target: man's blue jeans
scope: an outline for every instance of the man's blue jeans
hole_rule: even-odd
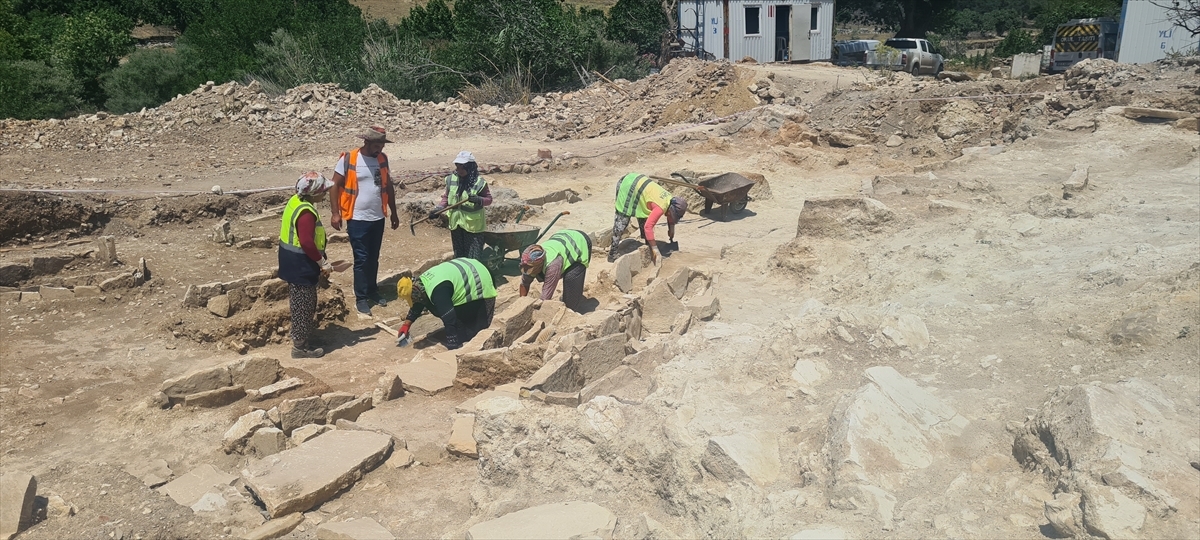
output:
[[[347,231],[354,257],[354,290],[355,296],[358,301],[379,297],[377,278],[378,276],[379,258],[385,225],[385,219],[373,221],[347,220]]]

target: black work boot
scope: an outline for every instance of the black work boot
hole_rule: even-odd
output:
[[[293,346],[291,353],[291,358],[295,359],[312,358],[319,358],[323,357],[324,353],[323,349],[319,348],[314,348],[310,349]]]

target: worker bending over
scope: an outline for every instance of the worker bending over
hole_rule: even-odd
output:
[[[497,293],[491,275],[484,265],[475,259],[458,258],[437,265],[422,274],[415,280],[404,276],[397,283],[398,298],[408,301],[411,307],[398,332],[398,345],[405,345],[408,341],[410,325],[427,309],[442,320],[446,331],[447,349],[457,349],[470,340],[480,331],[490,326],[494,312]]]
[[[563,282],[563,301],[568,309],[580,312],[583,299],[583,292],[587,268],[590,262],[591,242],[589,235],[577,230],[564,230],[554,234],[540,244],[531,245],[523,252],[520,263],[522,278],[519,290],[520,296],[527,296],[532,282],[535,278],[544,282],[540,298],[544,300],[552,299],[559,280]]]
[[[668,226],[669,241],[673,242],[676,224],[687,211],[687,202],[681,197],[672,197],[671,193],[645,175],[638,173],[629,173],[620,179],[617,186],[615,205],[616,214],[614,221],[612,245],[607,260],[614,263],[622,233],[628,228],[631,218],[638,217],[641,236],[650,247],[652,262],[657,263],[658,252],[653,230],[659,219],[666,213]]]

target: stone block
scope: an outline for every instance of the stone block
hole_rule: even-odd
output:
[[[28,264],[10,263],[6,264],[0,264],[0,286],[6,286],[15,287],[21,282],[32,278],[32,269]]]
[[[392,446],[392,438],[387,435],[366,431],[347,431],[338,429],[297,447],[249,464],[241,473],[247,485],[264,504],[270,517],[309,510],[330,499],[339,492],[349,487],[366,473],[382,463],[385,456]]]
[[[55,255],[53,256],[36,256],[32,258],[30,267],[33,276],[48,275],[56,274],[75,259],[73,255]]]
[[[326,418],[327,424],[334,424],[339,420],[343,419],[351,421],[356,421],[361,414],[373,408],[373,399],[370,395],[357,398],[329,411]]]
[[[392,453],[385,463],[389,467],[395,469],[405,468],[410,466],[416,461],[413,453],[404,448],[396,448]]]
[[[716,295],[710,292],[698,297],[690,299],[686,304],[687,308],[691,311],[695,319],[705,321],[713,319],[720,311],[720,302]]]
[[[642,326],[644,330],[653,333],[670,333],[674,322],[680,313],[686,310],[684,305],[670,290],[664,283],[658,282],[648,289],[642,301]]]
[[[282,371],[282,367],[278,359],[258,356],[250,356],[227,364],[233,385],[240,385],[250,389],[259,389],[277,382]]]
[[[256,401],[275,398],[289,390],[303,386],[303,381],[295,377],[285,379],[249,392],[248,391],[251,401]]]
[[[574,360],[571,352],[560,352],[553,357],[536,372],[528,378],[522,386],[522,390],[540,390],[545,392],[560,391],[574,391],[584,386],[584,379],[577,364]]]
[[[581,403],[586,403],[596,396],[604,395],[616,398],[620,390],[638,381],[642,378],[637,372],[628,366],[618,365],[616,368],[595,380],[590,382],[579,391],[579,398]]]
[[[730,482],[748,479],[763,487],[770,485],[779,477],[781,466],[777,436],[768,432],[755,432],[753,433],[740,433],[710,438],[706,452],[701,459],[702,466],[720,480]]]
[[[514,340],[514,344],[519,343],[527,344],[536,342],[536,340],[541,331],[545,328],[545,323],[541,321],[534,321],[534,322],[530,329],[519,337]]]
[[[280,427],[285,434],[290,434],[294,429],[307,424],[324,424],[328,410],[324,401],[317,395],[304,398],[283,400],[278,406],[280,417]]]
[[[1120,538],[1137,538],[1145,523],[1146,508],[1117,489],[1112,487],[1085,482],[1082,486],[1082,515],[1084,528],[1091,534],[1101,538],[1113,539]]]
[[[615,286],[623,293],[628,293],[632,291],[634,282],[633,277],[641,270],[643,256],[640,250],[623,255],[614,263],[613,276]]]
[[[1080,192],[1087,188],[1089,183],[1089,177],[1090,167],[1085,164],[1076,164],[1068,180],[1063,183],[1063,190],[1069,192]]]
[[[74,293],[74,298],[89,298],[101,296],[102,292],[99,286],[83,285],[77,285],[72,289]]]
[[[166,380],[159,389],[171,399],[181,399],[189,395],[232,386],[231,374],[226,366],[218,366],[193,372],[182,376]]]
[[[136,279],[133,274],[127,274],[114,277],[104,280],[99,284],[99,288],[104,292],[112,292],[132,288],[137,286]]]
[[[261,284],[266,281],[277,277],[277,270],[268,270],[254,273],[247,275],[244,279],[247,286],[256,286]]]
[[[19,291],[9,291],[7,292],[0,292],[0,303],[10,304],[14,304],[20,302],[21,297],[22,293]]]
[[[596,538],[603,540],[611,540],[616,526],[617,518],[612,512],[594,503],[578,501],[570,501],[533,507],[507,514],[499,518],[479,523],[468,529],[466,536],[467,540],[507,540],[516,538],[539,539]]]
[[[42,299],[47,301],[62,300],[69,300],[74,299],[74,292],[70,289],[58,287],[53,287],[41,286],[38,291]]]
[[[37,485],[36,479],[33,475],[22,472],[12,471],[0,475],[0,538],[8,540],[27,527],[32,524]]]
[[[476,404],[482,401],[496,397],[502,397],[519,398],[519,391],[514,391],[510,389],[506,389],[502,390],[500,386],[493,390],[488,390],[463,402],[456,406],[455,410],[459,413],[472,414],[476,412]]]
[[[236,243],[235,247],[239,249],[265,249],[275,247],[277,241],[268,237],[253,237],[253,238]]]
[[[580,405],[580,396],[578,391],[572,392],[567,392],[552,391],[545,393],[543,400],[546,404],[572,407],[576,407]]]
[[[41,301],[40,293],[34,292],[25,291],[20,293],[20,303],[36,303]]]
[[[185,293],[183,302],[186,307],[203,307],[207,305],[208,300],[223,293],[223,285],[219,282],[215,282],[199,285],[193,285],[189,286]]]
[[[563,315],[566,310],[566,306],[563,302],[556,300],[544,300],[539,303],[533,315],[533,321],[542,323],[548,327],[556,325],[559,318]]]
[[[263,282],[260,287],[259,297],[269,301],[278,301],[288,298],[288,288],[286,282],[277,278],[273,278]]]
[[[291,437],[291,441],[293,445],[299,445],[327,432],[335,429],[329,425],[309,424],[293,430]]]
[[[152,488],[158,487],[168,482],[174,475],[166,461],[162,459],[139,459],[128,464],[123,468],[124,472],[141,480],[147,487]]]
[[[528,296],[519,297],[501,313],[496,316],[491,326],[504,336],[502,346],[507,347],[532,326],[532,317],[534,309],[535,298]]]
[[[576,360],[580,372],[586,384],[597,380],[620,365],[626,354],[625,342],[627,337],[621,333],[617,333],[586,342],[579,350]]]
[[[674,322],[672,323],[671,332],[673,336],[683,336],[691,327],[695,319],[694,314],[690,311],[685,311],[678,314]]]
[[[285,536],[305,521],[305,517],[301,512],[296,512],[291,514],[268,521],[264,524],[244,534],[241,538],[244,540],[273,540]]]
[[[227,453],[241,452],[250,438],[258,429],[276,426],[267,417],[266,411],[261,410],[254,410],[242,416],[223,434],[222,444],[223,450]]]
[[[207,308],[210,312],[219,317],[226,318],[232,314],[230,306],[229,296],[222,294],[224,295],[215,296],[209,299],[207,303]]]
[[[373,519],[367,518],[360,518],[339,522],[328,522],[320,524],[316,530],[316,540],[395,540],[394,536],[385,528]]]
[[[602,249],[610,247],[612,244],[612,229],[609,227],[593,232],[589,234],[594,249]]]
[[[221,486],[231,485],[238,477],[221,471],[208,464],[203,464],[159,488],[158,491],[168,496],[178,504],[190,507],[211,491],[218,491]]]
[[[452,387],[457,371],[455,366],[430,358],[416,360],[398,366],[395,371],[406,391],[419,393],[425,395],[434,395]]]
[[[355,400],[358,397],[351,393],[338,391],[339,392],[330,392],[321,395],[322,400],[325,401],[327,409],[332,410],[337,408],[345,404]]]
[[[1165,109],[1138,107],[1132,107],[1126,106],[1123,111],[1124,116],[1131,119],[1150,118],[1154,118],[1168,120],[1176,120],[1188,118],[1194,115],[1186,111]]]
[[[599,309],[587,314],[585,318],[585,323],[591,330],[591,335],[595,337],[602,337],[614,334],[620,331],[621,315],[615,311]]]
[[[235,402],[246,396],[245,388],[241,386],[230,386],[223,388],[190,394],[183,398],[183,405],[188,406],[211,408],[221,407]]]
[[[402,397],[404,393],[403,386],[401,379],[393,373],[389,373],[380,377],[377,383],[377,391],[374,395],[377,401],[388,401]]]
[[[272,427],[260,428],[250,437],[246,447],[249,452],[255,456],[261,458],[279,453],[286,449],[287,445],[288,437],[282,430]]]
[[[682,299],[686,293],[691,273],[691,268],[683,267],[678,269],[674,272],[666,279],[666,283],[677,299]]]
[[[477,444],[473,434],[475,422],[475,415],[471,414],[462,414],[455,417],[452,425],[450,437],[446,447],[447,451],[454,455],[475,459],[479,458]]]

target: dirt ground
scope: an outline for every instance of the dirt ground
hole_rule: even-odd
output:
[[[991,117],[971,134],[941,139],[928,119],[940,110],[905,104],[860,120],[855,114],[896,96],[926,97],[954,91],[929,79],[888,85],[858,70],[815,66],[741,66],[743,81],[771,75],[805,111],[816,143],[769,123],[703,125],[657,138],[640,133],[550,141],[540,137],[493,136],[487,132],[415,137],[394,130],[387,151],[396,170],[443,170],[463,148],[489,163],[525,162],[545,147],[578,163],[532,174],[489,173],[489,181],[529,199],[569,187],[583,200],[547,204],[530,222],[543,225],[558,211],[570,210],[554,227],[596,231],[611,227],[613,182],[629,170],[661,175],[676,171],[758,173],[768,180],[772,196],[727,219],[690,212],[677,228],[678,249],[663,260],[662,275],[684,266],[716,274],[721,315],[708,326],[731,329],[732,338],[681,337],[681,353],[654,372],[659,396],[693,415],[687,430],[700,439],[746,425],[795,434],[780,442],[787,477],[767,491],[797,493],[785,509],[763,499],[759,509],[690,514],[649,494],[579,482],[569,475],[509,486],[481,477],[482,463],[443,453],[455,405],[480,391],[458,387],[433,397],[411,394],[380,406],[408,426],[408,446],[423,464],[405,469],[378,468],[337,498],[306,514],[307,522],[284,538],[313,538],[319,522],[371,516],[399,538],[460,537],[498,493],[533,504],[571,498],[600,502],[629,524],[645,511],[682,537],[786,537],[808,524],[834,523],[856,537],[1045,537],[1050,534],[1041,503],[1055,487],[1014,461],[1006,424],[1024,421],[1058,386],[1142,378],[1163,388],[1186,418],[1200,415],[1200,134],[1164,123],[1137,121],[1089,107],[1090,128],[1073,130],[1044,123],[1024,137],[1009,137]],[[97,235],[115,235],[120,264],[104,265],[83,258],[60,272],[63,276],[130,267],[144,257],[153,275],[145,285],[96,298],[0,304],[0,468],[36,474],[39,496],[57,495],[77,509],[74,517],[47,516],[19,538],[216,538],[241,535],[244,528],[193,514],[122,470],[129,463],[163,458],[177,475],[205,462],[236,475],[248,458],[220,451],[221,434],[250,406],[244,402],[217,409],[157,409],[145,403],[165,379],[239,357],[226,339],[198,340],[184,329],[215,329],[265,315],[259,309],[224,320],[181,303],[189,285],[232,280],[275,267],[275,248],[235,248],[208,240],[214,225],[228,217],[239,240],[277,235],[277,219],[244,220],[282,202],[282,194],[159,196],[152,193],[35,194],[3,191],[0,195],[0,264],[86,249]],[[884,364],[936,390],[972,424],[965,442],[898,489],[897,522],[888,527],[828,503],[801,480],[838,397],[860,386],[865,368]],[[89,179],[88,189],[162,190],[256,189],[287,185],[308,168],[332,175],[333,161],[356,141],[343,133],[305,140],[259,136],[232,128],[197,139],[176,139],[134,152],[8,148],[0,156],[5,188],[45,185],[66,176]],[[373,323],[402,316],[407,308],[397,301],[364,320],[352,315],[327,321],[317,335],[330,353],[320,360],[292,360],[281,332],[253,349],[342,392],[370,392],[385,369],[414,357]],[[866,193],[886,205],[894,220],[797,238],[797,220],[805,200]],[[411,236],[406,215],[400,229],[385,232],[380,273],[410,269],[451,249],[446,230],[425,224]],[[797,393],[788,371],[769,359],[777,353],[793,358],[820,357],[832,367],[832,377],[812,395]],[[1145,538],[1200,535],[1200,491],[1172,518],[1146,520]],[[898,348],[876,330],[902,313],[918,316],[928,330],[929,344]],[[1182,109],[1197,114],[1194,71],[1146,81]],[[834,310],[852,342],[827,325],[803,326],[814,309]],[[1062,186],[1079,164],[1089,167],[1088,187],[1064,199]],[[828,144],[828,132],[851,129],[866,140],[843,148]],[[600,252],[589,269],[589,279],[612,269]],[[352,259],[348,243],[329,246],[330,259]],[[332,284],[352,298],[350,274],[336,274]],[[1005,112],[1021,118],[1037,115],[1006,101]],[[883,141],[902,131],[903,143],[893,147]],[[1065,83],[1061,76],[1040,83],[1052,89]],[[662,422],[647,408],[641,422]],[[42,284],[44,276],[22,281],[22,287]],[[498,287],[515,291],[512,278]]]

